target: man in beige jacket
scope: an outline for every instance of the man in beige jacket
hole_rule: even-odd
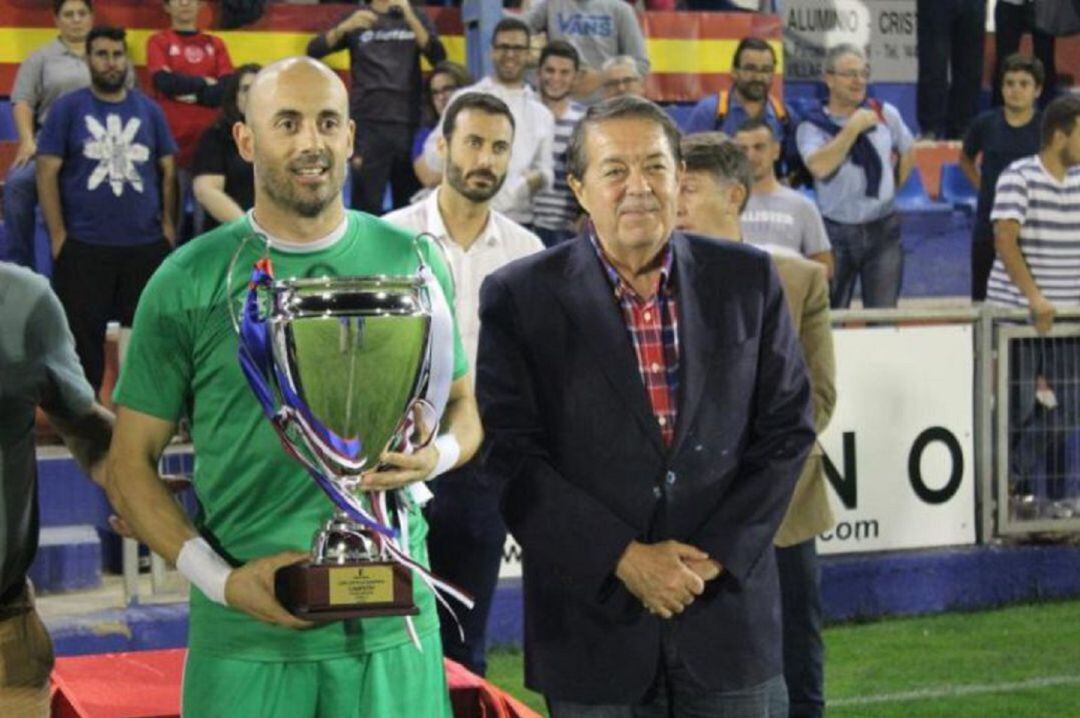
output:
[[[824,715],[820,578],[814,538],[835,523],[826,492],[820,445],[814,447],[801,473],[791,503],[775,539],[782,601],[785,679],[789,692],[790,718]],[[741,150],[721,133],[702,133],[685,137],[681,148],[686,171],[680,190],[679,229],[731,241],[742,241],[740,215],[748,200],[753,180],[749,162]],[[835,406],[835,366],[829,314],[828,282],[825,267],[782,247],[764,247],[774,258],[811,378],[815,430],[820,434],[825,429]]]

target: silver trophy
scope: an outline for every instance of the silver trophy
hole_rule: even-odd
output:
[[[314,537],[310,560],[281,569],[276,576],[276,593],[282,604],[295,615],[312,620],[415,614],[411,573],[418,572],[432,586],[433,577],[409,558],[392,519],[398,495],[359,491],[360,474],[377,469],[382,452],[418,446],[435,434],[438,415],[425,397],[431,376],[433,303],[431,281],[425,281],[423,263],[417,275],[274,280],[268,260],[257,263],[240,328],[241,364],[288,453],[301,462],[338,509]],[[415,437],[416,423],[425,424],[429,437]],[[418,412],[428,414],[417,422]]]

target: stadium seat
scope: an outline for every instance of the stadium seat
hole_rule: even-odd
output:
[[[941,190],[940,194],[941,200],[969,214],[973,214],[976,208],[978,197],[977,189],[971,183],[957,163],[947,163],[942,165],[941,172]]]
[[[12,112],[12,106],[9,99],[0,100],[0,141],[16,141],[18,137]]]
[[[937,202],[931,199],[926,191],[921,172],[918,167],[914,167],[905,183],[899,190],[896,197],[896,207],[903,212],[924,212],[931,213],[951,211],[951,206],[943,202]]]

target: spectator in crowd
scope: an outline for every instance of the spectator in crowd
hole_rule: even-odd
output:
[[[451,716],[433,595],[423,581],[414,581],[416,649],[404,621],[397,617],[326,622],[317,628],[287,612],[275,598],[273,576],[278,568],[310,557],[308,549],[313,529],[326,520],[332,505],[299,463],[287,459],[238,363],[226,287],[242,287],[256,260],[268,256],[278,276],[414,274],[422,258],[448,301],[453,301],[452,281],[437,247],[368,214],[346,211],[341,193],[353,144],[347,89],[337,76],[322,64],[305,57],[279,61],[261,71],[252,85],[245,122],[236,129],[238,146],[256,170],[256,206],[244,220],[220,227],[175,252],[155,275],[140,307],[115,395],[119,408],[107,473],[109,498],[135,534],[192,580],[189,641],[183,679],[184,716]],[[479,445],[481,431],[464,351],[454,327],[453,353],[453,377],[440,436],[413,454],[385,453],[381,469],[363,474],[361,490],[402,488],[468,461]],[[155,478],[155,466],[182,415],[190,411],[193,448],[199,459],[192,486],[205,512],[197,529]],[[407,550],[417,562],[426,563],[426,523],[417,505],[410,500],[398,515],[410,526]]]
[[[205,221],[203,229],[208,231],[223,223],[240,218],[254,203],[254,177],[252,165],[242,158],[236,145],[233,132],[235,124],[243,121],[250,87],[261,66],[257,64],[245,64],[222,80],[222,110],[214,124],[200,137],[193,166],[193,190],[196,199],[209,215]]]
[[[538,78],[541,98],[554,117],[553,160],[554,182],[552,187],[541,190],[534,196],[534,229],[547,247],[571,238],[575,233],[573,225],[580,215],[580,209],[567,183],[566,174],[566,149],[571,132],[585,112],[585,106],[573,100],[571,96],[580,67],[580,58],[574,46],[564,40],[554,40],[547,43],[540,55]]]
[[[917,46],[918,62],[917,113],[921,138],[928,140],[948,139],[953,140],[961,138],[976,113],[982,84],[987,0],[917,0]]]
[[[623,55],[615,57],[605,61],[601,68],[601,81],[603,97],[605,100],[627,95],[644,97],[645,87],[645,78],[640,72],[638,65],[632,57]]]
[[[534,32],[546,32],[549,40],[561,39],[572,43],[579,52],[581,71],[575,89],[576,96],[589,104],[599,99],[603,78],[599,69],[610,59],[627,54],[634,59],[639,79],[646,77],[650,68],[644,36],[632,7],[623,0],[537,0],[520,16]]]
[[[511,261],[544,249],[538,237],[489,206],[507,175],[514,135],[514,118],[506,104],[491,94],[468,92],[458,95],[445,114],[444,136],[438,143],[444,159],[444,182],[424,200],[384,216],[387,221],[414,232],[432,234],[447,254],[454,281],[454,310],[470,364],[474,366],[480,327],[478,307],[480,286],[486,276]],[[506,529],[498,510],[498,481],[487,474],[476,460],[429,482],[435,496],[426,508],[431,569],[435,574],[472,594],[477,604],[460,618],[464,641],[459,634],[457,624],[447,611],[439,610],[444,654],[482,677],[486,671],[486,629],[506,538]]]
[[[386,185],[390,183],[393,207],[403,207],[420,186],[413,169],[413,140],[421,119],[421,57],[434,66],[446,59],[446,51],[426,13],[414,9],[408,0],[371,0],[328,31],[312,39],[307,46],[308,56],[320,58],[345,48],[349,50],[352,85],[350,97],[352,119],[356,124],[356,146],[353,156],[352,207],[375,215],[382,214]]]
[[[772,125],[760,117],[747,119],[737,130],[734,140],[747,157],[752,171],[753,183],[747,206],[741,214],[741,228],[746,241],[754,245],[783,247],[820,264],[825,268],[827,278],[832,278],[834,267],[832,249],[820,214],[816,206],[802,193],[780,184],[774,171],[782,148]]]
[[[486,92],[503,100],[511,110],[515,121],[514,141],[506,180],[491,206],[521,225],[531,228],[534,219],[533,198],[539,190],[553,186],[553,154],[552,147],[555,122],[551,113],[524,80],[526,61],[530,45],[530,31],[519,18],[507,17],[499,21],[492,34],[492,57],[495,73],[460,91]],[[433,171],[443,172],[443,161],[437,150],[437,142],[442,133],[441,126],[430,134],[425,145],[424,160]]]
[[[4,240],[0,242],[0,260],[9,261],[45,272],[48,268],[36,265],[34,243],[36,222],[35,209],[37,205],[36,168],[37,136],[54,102],[63,94],[90,85],[90,76],[85,57],[85,39],[93,23],[92,0],[54,0],[52,5],[59,36],[34,52],[21,64],[16,74],[11,95],[13,119],[18,137],[18,147],[4,185],[3,198]],[[125,80],[128,87],[134,87],[134,73],[130,70]]]
[[[1058,307],[1080,307],[1080,284],[1075,280],[1080,269],[1080,97],[1062,96],[1051,102],[1043,112],[1040,152],[1014,162],[999,176],[992,213],[997,254],[988,283],[988,303],[1028,308],[1036,331],[1041,335],[1050,333]],[[1040,517],[1069,517],[1080,511],[1080,489],[1075,478],[1078,470],[1070,434],[1060,427],[1075,427],[1080,420],[1080,404],[1076,397],[1075,381],[1080,371],[1078,340],[1064,337],[1053,340],[1022,340],[1012,353],[1014,390],[1010,393],[1010,472],[1014,497],[1033,497]]]
[[[99,390],[104,370],[104,336],[108,319],[116,319],[129,328],[141,291],[174,242],[174,156],[177,150],[161,107],[137,90],[124,87],[129,65],[124,29],[98,26],[91,30],[86,37],[86,56],[91,78],[90,87],[68,93],[55,102],[38,139],[37,181],[41,205],[51,239],[55,264],[53,281],[75,338],[77,351],[90,384]]]
[[[0,527],[0,713],[21,718],[46,718],[51,715],[49,681],[53,660],[52,645],[47,632],[35,610],[32,590],[27,577],[38,546],[37,466],[34,431],[34,408],[41,407],[84,472],[97,484],[104,484],[104,460],[112,434],[113,416],[94,401],[94,392],[84,377],[60,303],[44,278],[13,264],[0,261],[0,397],[0,493],[3,497]]]
[[[1040,106],[1044,106],[1056,96],[1057,88],[1055,53],[1056,42],[1054,36],[1039,29],[1035,23],[1035,7],[1034,0],[997,0],[994,7],[995,33],[995,66],[992,105],[996,107],[1003,104],[1002,79],[1005,59],[1019,51],[1022,37],[1029,32],[1032,38],[1033,54],[1043,65],[1045,79],[1043,84],[1044,90],[1040,97]]]
[[[815,545],[816,536],[835,524],[826,492],[821,449],[815,444],[804,466],[775,541],[781,595],[784,675],[790,703],[789,718],[821,717],[824,710],[824,657],[820,576]],[[686,136],[682,146],[686,169],[680,196],[680,226],[687,231],[732,241],[742,241],[745,217],[740,221],[740,210],[751,196],[752,162],[747,160],[735,144],[723,140],[723,135],[715,132]],[[824,268],[779,243],[765,246],[773,257],[810,375],[815,430],[819,435],[827,426],[836,402],[835,365],[829,314],[828,282]]]
[[[767,40],[751,37],[742,39],[736,47],[732,60],[732,89],[711,93],[700,100],[694,107],[687,121],[686,132],[695,133],[717,130],[733,138],[736,131],[748,118],[760,118],[767,122],[780,142],[781,150],[776,169],[778,175],[790,181],[802,165],[795,142],[795,130],[799,120],[778,95],[771,92],[777,64],[776,51]]]
[[[434,187],[442,180],[441,174],[431,170],[423,159],[423,152],[427,139],[439,122],[454,93],[461,88],[472,85],[474,80],[466,67],[451,61],[442,61],[435,66],[429,76],[425,88],[424,118],[414,137],[412,154],[414,171],[421,184],[425,187]]]
[[[147,42],[147,68],[157,101],[161,104],[178,148],[176,159],[180,220],[179,237],[182,242],[201,231],[202,213],[197,204],[190,220],[186,209],[192,188],[191,167],[199,139],[216,118],[222,95],[219,81],[234,70],[225,43],[218,37],[198,30],[200,0],[163,0],[163,6],[170,19],[170,28],[151,35]]]
[[[638,97],[622,97],[593,106],[575,130],[568,149],[568,181],[592,222],[583,237],[513,263],[489,276],[481,290],[477,393],[490,446],[487,465],[503,482],[502,515],[524,552],[526,685],[544,694],[553,717],[609,715],[786,716],[787,704],[782,675],[780,609],[773,540],[814,437],[805,366],[770,258],[758,251],[674,231],[681,169],[678,131],[663,109]]]
[[[994,233],[990,218],[997,181],[1003,170],[1016,160],[1038,153],[1040,143],[1039,137],[1041,116],[1036,104],[1045,83],[1044,68],[1038,59],[1018,54],[1007,57],[1002,66],[1001,88],[1004,104],[981,114],[974,120],[964,137],[959,163],[966,176],[979,191],[971,250],[971,298],[979,302],[986,300],[987,284],[995,257]]]
[[[894,106],[866,97],[870,71],[863,51],[853,45],[842,44],[828,50],[824,63],[825,83],[829,92],[828,103],[809,112],[796,131],[798,149],[814,181],[818,203],[834,251],[835,269],[831,300],[833,307],[848,308],[857,278],[861,283],[864,307],[893,307],[897,304],[902,279],[903,259],[899,218],[894,209],[895,192],[906,180],[913,166],[912,147],[914,139]]]

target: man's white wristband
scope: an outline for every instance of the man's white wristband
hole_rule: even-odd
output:
[[[177,558],[176,565],[179,572],[213,601],[226,606],[225,593],[225,586],[232,567],[217,554],[204,538],[196,537],[184,542]]]
[[[461,448],[459,443],[452,433],[439,435],[434,441],[434,447],[438,453],[438,457],[436,465],[429,475],[423,480],[427,481],[445,473],[454,467],[458,461],[461,453]]]

